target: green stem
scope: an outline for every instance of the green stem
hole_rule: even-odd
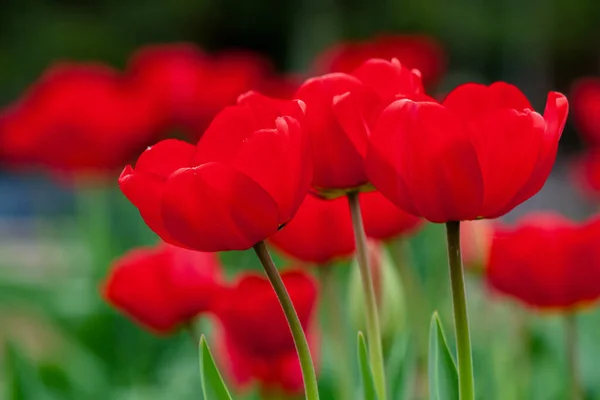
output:
[[[308,400],[319,400],[317,380],[308,343],[301,324],[288,292],[276,267],[263,241],[261,241],[253,247],[277,296],[290,328],[300,362],[305,390],[305,398]]]
[[[459,374],[459,400],[473,400],[475,395],[471,345],[467,310],[466,293],[460,246],[460,222],[456,221],[451,221],[446,223],[449,265],[454,313],[455,333],[457,345],[458,372]]]
[[[579,376],[577,344],[578,343],[577,336],[577,319],[575,313],[569,313],[565,315],[565,346],[567,355],[567,359],[569,371],[569,381],[570,399],[575,400],[580,400],[582,397],[582,392],[580,384]]]
[[[365,301],[367,341],[375,386],[379,400],[386,400],[386,389],[384,363],[381,335],[378,314],[377,302],[369,260],[366,237],[361,212],[359,200],[357,192],[352,192],[347,195],[349,204],[356,245],[356,251],[357,259],[360,271]]]
[[[339,286],[335,278],[335,271],[331,265],[322,265],[318,267],[321,284],[321,292],[324,299],[320,302],[325,308],[325,321],[324,325],[329,337],[329,343],[334,354],[335,363],[334,368],[336,375],[337,395],[342,399],[352,399],[353,375],[349,358],[349,348],[348,339],[343,318],[344,312],[340,297]]]

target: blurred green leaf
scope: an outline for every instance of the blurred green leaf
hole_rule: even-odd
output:
[[[458,389],[458,374],[456,366],[447,344],[437,312],[434,312],[431,321],[429,339],[429,385],[430,399],[439,400],[459,400]]]
[[[399,332],[396,335],[387,358],[386,365],[387,381],[390,387],[390,393],[392,393],[392,399],[399,400],[409,398],[412,387],[411,383],[415,367],[415,361],[414,352],[411,353],[411,346],[409,346],[409,335],[405,332]]]
[[[19,350],[12,343],[7,343],[4,348],[5,368],[5,383],[6,381],[5,394],[7,400],[49,400],[53,399],[47,391],[45,391],[38,378],[35,368],[27,360]]]
[[[215,364],[215,363],[206,341],[206,340],[203,334],[200,340],[200,369],[203,394],[205,400],[230,400],[232,399]]]
[[[358,349],[359,363],[363,386],[364,400],[377,400],[377,394],[376,392],[369,360],[368,353],[365,340],[363,333],[359,331],[358,334]]]

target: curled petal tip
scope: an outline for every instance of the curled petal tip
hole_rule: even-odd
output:
[[[282,131],[287,132],[289,128],[288,122],[287,122],[285,117],[277,117],[275,122],[277,130],[278,131]]]
[[[333,105],[335,105],[350,96],[350,92],[349,91],[342,94],[334,96],[332,101]]]
[[[297,104],[301,110],[303,114],[306,114],[306,105],[304,101],[297,99],[295,100],[294,100]]]
[[[126,165],[128,166],[125,166],[119,177],[119,182],[126,178],[130,175],[134,173],[134,170],[132,166],[130,165]]]
[[[257,91],[251,90],[242,94],[237,97],[236,103],[240,104],[241,103],[246,99],[255,95],[259,94]]]

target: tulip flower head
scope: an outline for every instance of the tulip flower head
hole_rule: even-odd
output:
[[[322,199],[312,194],[308,194],[294,218],[268,241],[278,249],[297,260],[323,266],[341,259],[350,258],[355,251],[355,243],[348,203],[346,198],[337,198],[330,200]],[[421,224],[422,220],[404,212],[391,203],[377,191],[360,193],[359,197],[365,230],[368,237],[383,240],[387,240],[402,235],[410,234]]]
[[[138,152],[154,140],[157,133],[157,110],[153,102],[125,81],[115,70],[100,64],[63,63],[52,66],[42,76],[17,102],[4,110],[0,116],[0,156],[11,164],[46,168],[60,175],[95,175],[118,171]]]
[[[569,311],[592,303],[600,299],[600,250],[597,244],[600,237],[600,220],[596,218],[583,223],[576,223],[554,213],[543,213],[527,216],[515,227],[497,226],[493,238],[486,273],[488,283],[493,290],[516,299],[533,308],[552,311]]]
[[[378,59],[373,59],[365,62],[351,74],[333,73],[309,79],[297,90],[295,97],[305,102],[307,107],[305,125],[311,144],[314,168],[313,188],[322,196],[331,198],[353,191],[372,190],[365,170],[364,159],[371,130],[385,106],[397,98],[424,98],[423,89],[418,71],[408,69],[395,60],[389,61]]]
[[[264,83],[274,87],[278,83],[268,60],[256,54],[246,51],[234,50],[224,51],[213,55],[205,53],[193,44],[183,43],[147,46],[141,49],[131,58],[128,68],[130,79],[150,97],[160,104],[163,115],[165,128],[181,128],[192,139],[198,139],[218,112],[225,107],[234,105],[239,95],[248,91],[261,89]]]
[[[595,77],[582,78],[575,82],[572,88],[570,98],[572,101],[574,120],[581,135],[590,146],[595,147],[600,145],[600,78]]]
[[[558,143],[567,117],[568,103],[564,95],[554,92],[549,93],[543,116],[533,111],[530,103],[516,87],[502,82],[488,86],[473,84],[461,85],[451,92],[441,104],[429,101],[398,100],[389,105],[382,113],[370,137],[365,163],[369,179],[378,190],[404,211],[437,223],[500,217],[534,195],[541,189],[549,175],[557,153]]]
[[[268,280],[260,276],[248,274],[240,277],[234,285],[221,297],[216,312],[222,326],[222,333],[219,337],[221,341],[219,352],[234,382],[242,388],[253,380],[257,381],[264,392],[284,393],[290,396],[302,393],[303,385],[300,365],[290,330],[275,294]],[[304,330],[309,333],[317,299],[317,287],[315,281],[305,272],[290,270],[282,273],[282,279],[288,291]]]
[[[305,197],[312,178],[309,143],[301,128],[304,115],[304,104],[299,101],[274,100],[256,93],[249,93],[240,97],[238,105],[226,108],[218,114],[196,146],[177,140],[165,140],[147,149],[139,158],[134,169],[131,165],[124,169],[119,180],[121,190],[138,209],[148,226],[166,242],[199,251],[244,250],[271,236],[293,216]]]
[[[218,281],[221,268],[216,254],[191,251],[166,244],[161,244],[154,248],[140,248],[130,251],[114,263],[108,277],[102,287],[103,296],[109,303],[142,325],[159,334],[168,334],[184,324],[188,323],[199,314],[212,310],[213,301],[218,297],[221,286]]]

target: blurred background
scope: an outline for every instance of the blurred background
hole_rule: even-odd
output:
[[[269,59],[280,73],[308,76],[318,55],[340,41],[366,40],[382,33],[428,35],[445,51],[445,71],[431,87],[432,93],[442,94],[464,81],[487,83],[502,79],[520,87],[538,111],[543,109],[548,90],[568,92],[579,77],[600,75],[600,2],[596,0],[454,0],[385,1],[329,0],[252,1],[222,0],[133,1],[3,0],[0,4],[0,107],[9,107],[56,61],[100,61],[124,71],[130,56],[143,45],[190,41],[209,53],[233,48],[253,50]],[[166,339],[155,337],[111,309],[100,297],[98,287],[112,260],[133,247],[156,243],[156,237],[144,224],[136,210],[116,188],[117,173],[103,185],[72,185],[41,171],[19,171],[0,163],[0,297],[0,342],[5,344],[0,372],[0,393],[9,393],[7,399],[113,399],[117,400],[192,399],[201,398],[196,353],[184,333]],[[479,398],[484,399],[565,399],[563,331],[559,318],[531,313],[510,303],[478,301],[487,295],[475,276],[470,278],[473,330]],[[551,178],[542,192],[505,218],[509,220],[534,209],[555,209],[570,217],[585,218],[598,207],[574,182],[572,167],[585,147],[571,118],[560,142],[560,155]],[[443,226],[427,226],[410,240],[416,271],[426,285],[431,301],[427,308],[441,310],[447,333],[451,336],[451,309],[448,300]],[[598,376],[600,312],[590,311],[581,315],[581,370],[588,397],[600,400],[600,380]],[[259,268],[253,254],[233,253],[222,256],[229,272]],[[516,334],[506,321],[523,317],[531,322]],[[532,358],[524,365],[519,360],[523,339]],[[348,280],[348,273],[341,271],[340,281]],[[325,356],[323,374],[328,372]]]

